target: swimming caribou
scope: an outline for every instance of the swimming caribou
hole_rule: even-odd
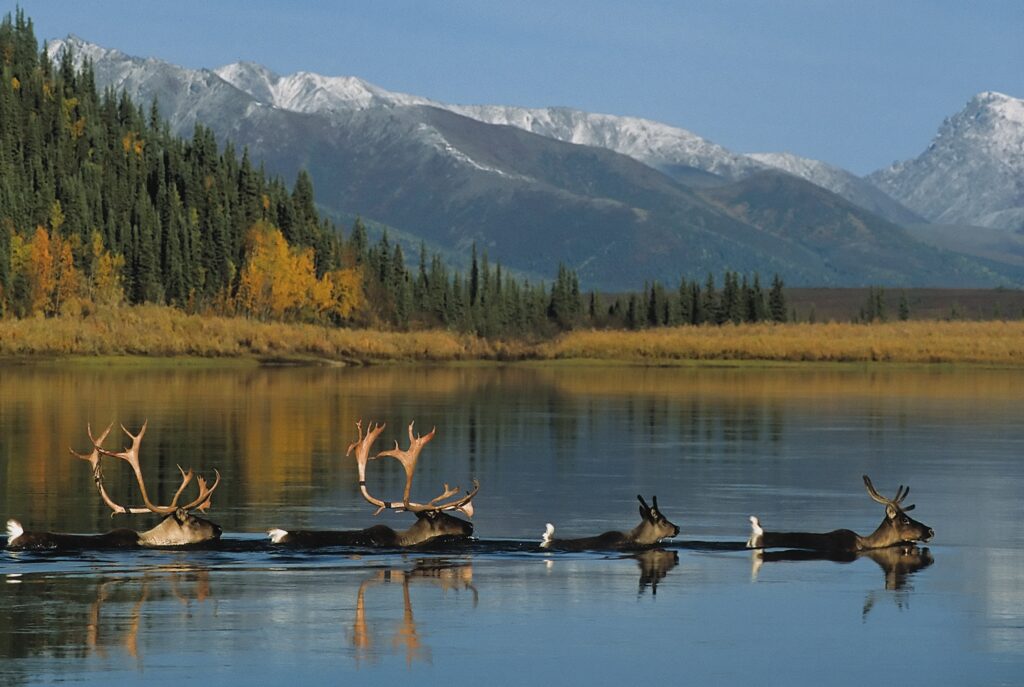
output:
[[[750,516],[751,534],[747,542],[747,548],[766,548],[777,547],[826,551],[840,551],[855,552],[882,548],[921,541],[927,543],[934,535],[934,531],[929,527],[909,517],[906,512],[914,509],[915,505],[901,506],[909,493],[909,487],[899,486],[895,497],[891,499],[879,495],[868,476],[862,475],[867,492],[873,500],[886,506],[885,519],[871,535],[862,536],[848,529],[840,529],[825,533],[787,532],[766,532],[756,516]]]
[[[641,549],[654,546],[664,539],[673,537],[679,534],[680,528],[669,521],[659,510],[656,496],[653,497],[653,505],[649,506],[641,495],[637,495],[640,505],[641,523],[628,532],[616,531],[609,531],[597,536],[572,539],[554,539],[554,524],[547,523],[540,547],[572,551],[595,550],[620,550]]]
[[[441,494],[426,503],[418,503],[410,500],[413,477],[421,451],[435,436],[436,428],[423,437],[414,433],[414,422],[408,425],[409,448],[402,450],[396,440],[395,448],[370,455],[371,448],[387,425],[373,423],[368,425],[364,436],[362,422],[357,421],[358,439],[349,446],[346,455],[354,453],[357,463],[360,493],[367,502],[377,507],[375,516],[386,510],[413,513],[417,519],[414,525],[403,531],[397,531],[385,525],[376,525],[365,529],[337,531],[325,530],[286,530],[275,528],[267,531],[272,543],[304,547],[324,546],[405,547],[415,546],[447,539],[455,540],[470,538],[473,533],[473,524],[448,513],[456,510],[472,518],[473,512],[472,500],[479,490],[479,483],[474,479],[474,488],[463,495],[456,497],[460,490],[458,486],[452,488],[446,483]],[[373,496],[367,488],[366,466],[369,461],[384,456],[395,458],[403,465],[406,481],[401,501],[386,501]]]
[[[220,473],[215,469],[216,479],[209,487],[205,478],[178,466],[182,480],[170,503],[164,506],[154,504],[149,498],[139,461],[139,449],[148,423],[144,423],[138,434],[132,435],[122,424],[122,428],[132,441],[132,446],[116,453],[101,447],[112,428],[112,423],[96,439],[88,426],[87,431],[93,447],[89,454],[80,454],[71,449],[71,454],[90,463],[93,473],[93,479],[102,500],[116,514],[140,514],[151,513],[164,516],[160,523],[151,529],[141,532],[123,527],[98,535],[69,534],[40,531],[25,531],[21,523],[13,518],[7,521],[7,549],[28,550],[91,548],[175,547],[198,544],[219,539],[222,531],[218,525],[202,518],[192,515],[191,511],[204,511],[210,506],[213,493],[220,483]],[[145,506],[126,506],[114,501],[107,492],[103,482],[101,455],[123,459],[132,467]],[[180,498],[194,476],[199,488],[199,495],[187,504],[179,505]]]

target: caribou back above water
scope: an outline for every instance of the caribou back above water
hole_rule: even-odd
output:
[[[541,548],[572,551],[595,550],[624,550],[648,548],[657,544],[664,539],[673,537],[679,534],[679,527],[669,521],[659,510],[656,496],[652,498],[653,506],[649,506],[641,495],[639,495],[641,523],[628,532],[618,531],[610,531],[591,537],[570,539],[554,538],[555,529],[553,524],[548,523],[541,542]]]
[[[305,548],[323,546],[347,546],[371,548],[396,548],[411,547],[428,543],[438,543],[446,539],[459,540],[471,537],[473,533],[473,524],[439,511],[427,511],[415,514],[418,520],[409,528],[398,532],[387,525],[377,525],[359,530],[336,531],[328,530],[292,530],[272,529],[268,533],[272,543]]]
[[[901,505],[909,493],[909,487],[899,486],[895,498],[889,499],[878,494],[868,476],[864,474],[863,479],[867,492],[873,500],[886,506],[885,518],[871,535],[863,536],[851,530],[841,529],[823,533],[793,532],[770,532],[763,529],[757,516],[750,516],[751,534],[747,542],[747,548],[781,548],[855,552],[870,550],[917,542],[928,542],[934,535],[934,531],[929,527],[909,517],[907,513],[915,508],[914,504],[907,506]]]

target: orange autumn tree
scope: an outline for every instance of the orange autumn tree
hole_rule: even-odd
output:
[[[235,309],[261,319],[321,321],[332,315],[342,318],[348,317],[362,301],[361,279],[354,279],[349,273],[355,270],[339,270],[317,278],[312,247],[290,247],[281,231],[265,221],[258,221],[247,232],[243,267],[235,300]],[[352,283],[359,284],[359,289],[352,289]]]
[[[72,243],[55,232],[49,232],[41,224],[27,240],[19,234],[13,235],[11,245],[11,273],[26,285],[24,296],[20,309],[24,315],[42,314],[49,315],[59,314],[64,306],[72,302],[81,295],[83,284],[81,272],[74,264]]]

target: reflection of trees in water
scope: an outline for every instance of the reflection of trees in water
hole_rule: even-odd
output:
[[[434,486],[455,478],[465,486],[473,476],[482,477],[484,495],[514,494],[522,474],[569,479],[585,467],[589,474],[620,475],[623,469],[607,459],[610,450],[644,476],[686,459],[739,465],[752,456],[781,453],[787,428],[806,422],[810,411],[836,414],[852,398],[871,410],[864,426],[867,441],[883,439],[914,418],[921,403],[969,398],[1006,399],[1019,396],[1019,375],[978,371],[968,375],[889,371],[866,374],[846,371],[517,366],[256,369],[250,367],[7,368],[0,371],[0,429],[5,439],[0,445],[0,501],[30,528],[66,531],[105,531],[111,524],[97,502],[89,471],[66,456],[68,446],[84,447],[86,422],[104,426],[111,418],[135,427],[150,419],[145,462],[160,476],[156,498],[168,499],[176,486],[174,464],[186,464],[208,474],[216,466],[225,476],[215,506],[219,523],[230,530],[262,528],[267,509],[310,514],[329,496],[331,506],[362,510],[355,484],[355,464],[344,456],[357,419],[388,421],[384,444],[401,435],[410,420],[426,430],[435,425],[439,431],[430,458],[420,467],[423,481]],[[134,495],[132,479],[126,470],[110,469],[107,475],[111,490]],[[400,471],[387,464],[380,472],[382,490],[401,482]],[[40,493],[62,495],[60,500],[31,498]]]
[[[190,624],[195,603],[203,603],[212,596],[208,569],[184,565],[148,567],[139,574],[90,578],[75,575],[67,576],[34,575],[9,579],[2,589],[4,614],[0,614],[0,655],[10,660],[44,656],[59,658],[107,657],[111,652],[120,652],[135,660],[141,671],[144,657],[138,640],[146,606],[174,600],[181,604],[180,621]],[[175,615],[159,612],[160,623],[165,623]]]
[[[389,650],[378,649],[380,632],[374,631],[384,623],[372,621],[367,611],[367,591],[375,587],[386,585],[401,585],[403,605],[402,617],[393,630],[390,643],[391,651],[403,653],[408,666],[417,660],[431,662],[430,648],[425,645],[414,617],[410,584],[428,583],[439,587],[443,593],[467,590],[471,592],[475,608],[478,601],[478,593],[473,584],[473,569],[471,563],[447,561],[443,559],[425,559],[417,562],[411,570],[389,568],[375,572],[374,576],[361,582],[357,592],[354,621],[349,639],[357,665],[365,660],[373,662]]]

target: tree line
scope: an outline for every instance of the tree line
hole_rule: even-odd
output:
[[[645,286],[642,291],[620,294],[581,291],[578,273],[563,264],[551,284],[515,278],[473,247],[468,275],[450,271],[438,254],[430,255],[421,243],[418,265],[408,268],[400,245],[391,243],[386,232],[374,246],[367,246],[365,226],[357,219],[347,243],[349,252],[364,269],[366,301],[374,304],[364,316],[374,319],[373,324],[401,329],[443,327],[484,336],[548,335],[575,328],[628,329],[769,321],[786,322],[788,313],[783,281],[776,274],[767,290],[762,287],[759,275],[748,276],[726,270],[719,289],[712,273],[702,281],[683,279],[672,290],[655,281]]]
[[[98,91],[90,62],[77,69],[69,51],[54,63],[36,41],[31,20],[20,10],[0,21],[0,317],[20,317],[86,313],[97,305],[161,303],[193,312],[400,329],[444,327],[486,336],[539,336],[577,327],[631,328],[786,319],[782,281],[776,276],[766,293],[758,277],[726,272],[720,289],[711,274],[701,283],[682,279],[677,288],[653,283],[632,294],[581,293],[577,273],[563,265],[550,284],[516,277],[474,248],[468,274],[451,269],[422,245],[417,260],[408,259],[385,232],[372,244],[363,221],[357,220],[347,233],[317,213],[311,176],[301,170],[291,188],[280,178],[272,177],[229,142],[219,146],[211,130],[197,123],[190,140],[172,135],[155,102],[145,109],[122,92]]]

